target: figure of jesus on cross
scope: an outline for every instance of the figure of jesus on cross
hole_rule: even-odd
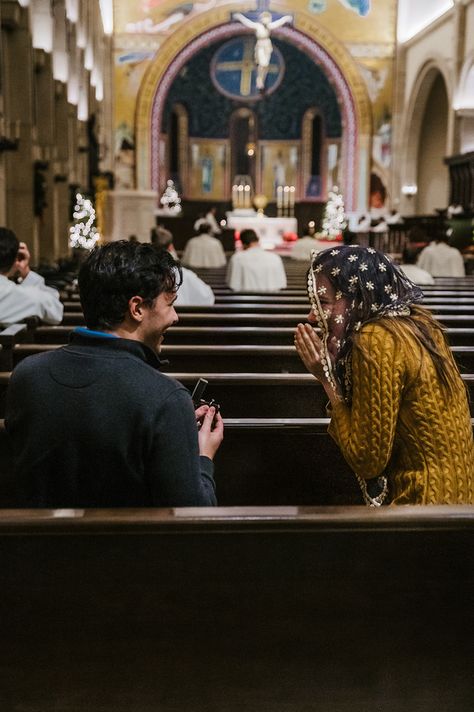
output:
[[[273,50],[273,46],[270,37],[271,31],[287,23],[292,21],[292,15],[287,15],[283,16],[276,20],[272,21],[272,14],[268,11],[264,11],[259,16],[258,21],[254,21],[240,13],[234,13],[233,18],[237,20],[247,27],[251,29],[255,30],[256,42],[254,53],[254,59],[257,69],[256,88],[263,92],[265,88],[265,82]]]

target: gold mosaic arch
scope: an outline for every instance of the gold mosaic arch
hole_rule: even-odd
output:
[[[254,3],[235,3],[215,9],[211,12],[204,13],[178,29],[164,42],[144,76],[138,93],[135,119],[136,141],[136,152],[137,188],[150,189],[150,146],[152,109],[156,90],[166,74],[170,65],[186,46],[201,35],[230,21],[233,12],[251,10]],[[365,83],[358,70],[357,66],[346,47],[314,19],[305,13],[297,12],[292,14],[294,19],[292,27],[298,32],[311,38],[332,58],[343,75],[352,95],[359,138],[366,142],[372,134],[372,108]]]

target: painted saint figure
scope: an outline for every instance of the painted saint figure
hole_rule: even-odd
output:
[[[262,92],[265,87],[265,82],[273,50],[273,46],[270,37],[271,31],[287,23],[292,21],[292,17],[288,15],[283,16],[272,22],[272,15],[270,11],[265,11],[260,14],[258,21],[254,21],[239,13],[234,13],[233,18],[237,20],[250,29],[255,30],[256,42],[254,53],[254,59],[257,69],[256,87]]]

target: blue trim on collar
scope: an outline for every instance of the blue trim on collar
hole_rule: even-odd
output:
[[[85,336],[94,338],[115,339],[121,338],[116,335],[106,332],[91,330],[85,327],[76,327],[73,332]]]

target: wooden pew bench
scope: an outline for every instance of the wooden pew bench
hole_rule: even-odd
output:
[[[213,398],[221,405],[223,416],[229,418],[317,418],[326,416],[327,397],[321,385],[308,373],[291,374],[251,373],[240,374],[236,373],[215,373],[207,371],[199,372],[175,372],[168,374],[180,382],[191,391],[201,376],[209,381],[206,397]],[[4,417],[5,395],[11,373],[0,373],[0,417]],[[469,391],[471,412],[474,417],[474,373],[461,375]]]
[[[187,313],[179,312],[179,325],[184,326],[204,326],[208,325],[219,326],[251,326],[286,327],[291,326],[295,327],[298,322],[305,321],[309,312],[309,307],[307,311],[296,313],[279,312],[275,313],[259,313],[243,312],[219,313],[206,311]],[[460,312],[455,307],[451,307],[447,313],[435,314],[438,320],[447,326],[456,326],[464,328],[474,328],[474,309]],[[62,324],[68,326],[85,326],[84,319],[81,312],[64,312]]]
[[[170,346],[165,343],[161,351],[161,358],[170,362],[162,368],[163,372],[168,373],[189,371],[191,369],[195,372],[249,373],[253,372],[268,373],[306,373],[305,367],[298,355],[293,344],[273,346],[265,345],[178,345]],[[13,345],[11,352],[12,358],[10,367],[12,368],[25,357],[39,353],[60,348],[61,344],[29,344],[19,343]],[[474,374],[474,346],[452,346],[451,349],[462,372]],[[4,351],[3,361],[6,362],[6,355]]]
[[[255,302],[254,300],[217,303],[211,306],[183,306],[176,309],[178,316],[198,313],[209,314],[233,314],[238,313],[265,314],[285,313],[299,315],[294,318],[301,319],[307,316],[310,309],[309,300],[296,297],[291,301],[285,300],[281,302],[275,299],[269,301]],[[464,303],[453,297],[451,302],[447,300],[444,302],[438,299],[425,305],[435,314],[468,313],[474,313],[474,303],[470,300]],[[72,302],[65,302],[65,315],[82,315],[82,309],[80,303]]]
[[[474,511],[468,507],[389,508],[378,512],[364,508],[287,508],[263,509],[0,511],[0,541],[2,645],[5,652],[0,667],[1,692],[4,710],[63,710],[69,712],[153,712],[207,712],[211,710],[277,712],[299,710],[399,712],[403,709],[465,711],[472,709],[471,638],[473,569],[465,555],[473,548]]]
[[[182,327],[178,324],[166,332],[166,345],[207,345],[211,344],[224,345],[288,345],[293,343],[295,329],[291,327],[282,327],[278,328],[263,326],[248,326],[244,327],[234,326],[209,327],[199,326]],[[41,326],[36,329],[33,335],[33,343],[48,344],[66,344],[75,326],[61,326]],[[447,328],[447,334],[450,344],[467,346],[474,345],[474,328],[454,328]]]
[[[356,480],[336,444],[327,432],[328,418],[249,418],[235,419],[225,417],[225,438],[215,458],[217,490],[219,503],[224,506],[265,505],[346,505],[363,503]],[[7,436],[4,430],[0,429],[0,462],[2,466],[0,478],[0,506],[15,506],[12,459]]]

